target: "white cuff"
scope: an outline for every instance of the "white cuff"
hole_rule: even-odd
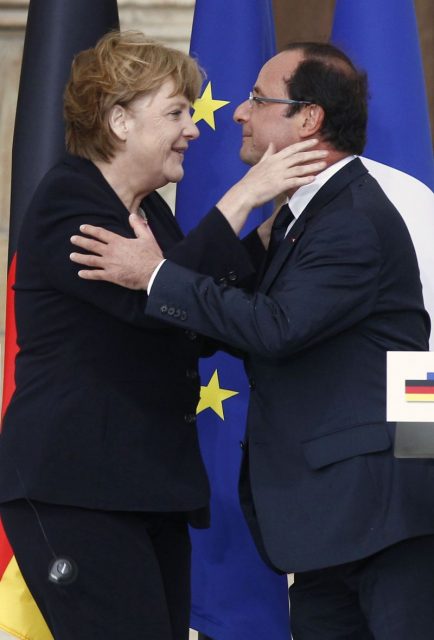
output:
[[[159,270],[166,260],[164,258],[157,266],[154,270],[149,281],[147,288],[147,292],[148,296],[150,295],[151,289]]]

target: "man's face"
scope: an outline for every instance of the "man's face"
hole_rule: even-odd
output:
[[[253,102],[252,106],[247,100],[238,106],[234,114],[235,121],[243,127],[243,136],[240,156],[243,161],[250,165],[256,164],[261,158],[271,141],[277,151],[301,139],[297,133],[301,120],[303,110],[288,119],[286,116],[290,105],[275,103],[265,103]],[[253,95],[260,97],[288,99],[285,81],[291,77],[303,57],[301,51],[287,51],[279,54],[270,59],[261,69],[253,89]]]

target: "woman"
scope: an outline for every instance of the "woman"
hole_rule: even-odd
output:
[[[202,77],[196,62],[186,55],[150,41],[139,33],[112,33],[76,57],[65,93],[66,141],[69,155],[49,172],[40,184],[29,208],[19,241],[16,286],[16,310],[19,351],[16,364],[16,391],[6,413],[0,444],[0,506],[5,529],[27,584],[56,640],[117,639],[184,640],[188,637],[190,545],[187,525],[207,526],[209,490],[195,431],[195,413],[200,389],[197,366],[202,341],[192,332],[168,329],[143,317],[144,294],[108,284],[86,282],[77,277],[77,268],[69,261],[70,237],[84,221],[131,237],[129,212],[145,217],[165,255],[184,265],[219,278],[247,278],[251,271],[249,258],[218,244],[219,226],[238,223],[247,210],[283,191],[294,163],[276,153],[250,171],[233,192],[241,204],[226,218],[214,209],[186,239],[156,189],[183,177],[183,153],[199,133],[188,111],[200,89]],[[68,558],[74,570],[65,582],[60,574],[47,579],[48,568],[55,554]],[[269,175],[266,188],[258,185],[258,177]]]

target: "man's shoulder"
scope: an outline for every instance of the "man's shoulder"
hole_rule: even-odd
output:
[[[378,231],[383,233],[390,238],[395,233],[408,234],[407,228],[401,213],[385,192],[380,184],[371,174],[367,173],[363,180],[358,184],[352,185],[353,208],[355,215],[363,216],[373,224]]]

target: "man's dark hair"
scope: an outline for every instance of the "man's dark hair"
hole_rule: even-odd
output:
[[[283,51],[301,51],[304,57],[291,77],[287,79],[288,96],[292,99],[308,101],[321,106],[325,112],[325,119],[320,133],[323,139],[331,143],[336,150],[357,154],[361,154],[366,143],[367,109],[368,90],[366,73],[357,69],[346,55],[335,46],[325,43],[300,42],[287,45]],[[292,105],[286,116],[290,117],[302,109],[302,105]]]

